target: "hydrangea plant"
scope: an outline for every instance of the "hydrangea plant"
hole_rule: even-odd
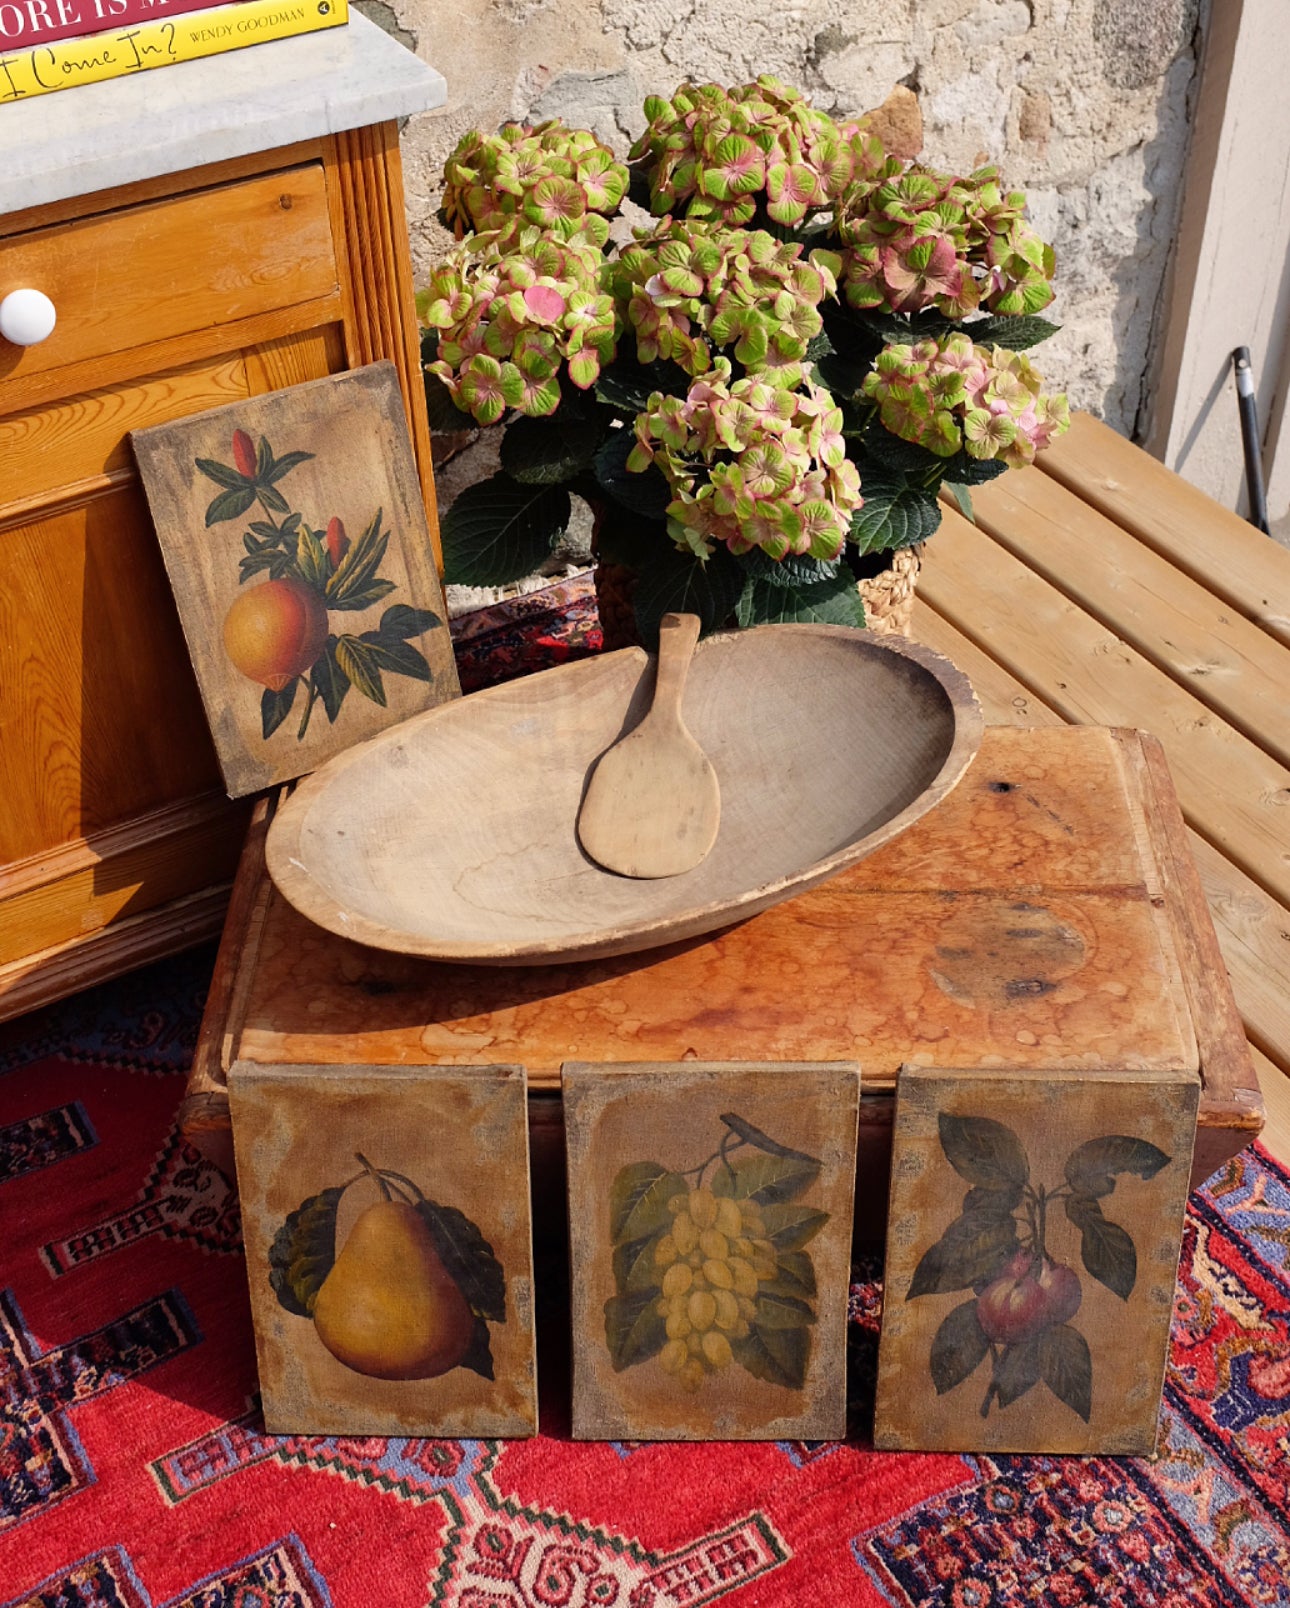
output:
[[[708,631],[728,622],[805,619],[864,625],[855,579],[876,557],[924,541],[939,525],[942,490],[971,517],[970,487],[1029,461],[1068,425],[1066,398],[1049,394],[1024,352],[1056,328],[1039,315],[1052,299],[1053,253],[1026,221],[1022,194],[1005,190],[992,166],[961,176],[889,157],[863,118],[840,123],[770,76],[733,88],[690,84],[645,104],[646,127],[624,164],[590,134],[554,121],[464,137],[446,164],[442,220],[459,238],[419,299],[432,428],[502,427],[500,472],[460,494],[442,522],[448,581],[495,586],[533,572],[565,531],[575,493],[596,508],[599,556],[638,571],[637,624],[646,643],[669,608],[697,611]],[[651,215],[633,229],[610,227],[628,196]]]

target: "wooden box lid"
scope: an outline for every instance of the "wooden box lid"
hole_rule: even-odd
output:
[[[1202,1090],[1194,1178],[1203,1178],[1257,1135],[1264,1121],[1261,1095],[1161,747],[1145,733],[1084,727],[989,728],[976,761],[951,797],[901,837],[831,882],[722,933],[631,957],[576,966],[506,970],[441,965],[362,948],[315,928],[286,905],[264,872],[263,841],[272,804],[261,800],[244,852],[181,1115],[182,1130],[222,1165],[229,1165],[226,1072],[235,1059],[281,1064],[525,1064],[531,1090],[556,1092],[563,1060],[860,1060],[864,1082],[862,1133],[888,1144],[895,1073],[903,1065],[1200,1071]],[[531,1127],[544,1102],[531,1102]]]
[[[1151,827],[1141,744],[1135,734],[1088,728],[992,730],[966,779],[938,809],[890,845],[821,887],[714,936],[616,960],[520,970],[435,964],[352,945],[312,926],[267,885],[241,967],[247,974],[232,1048],[240,1058],[266,1062],[525,1063],[532,1087],[557,1086],[563,1060],[861,1060],[867,1090],[891,1085],[902,1062],[969,1067],[1028,1065],[1195,1069],[1198,1050]]]

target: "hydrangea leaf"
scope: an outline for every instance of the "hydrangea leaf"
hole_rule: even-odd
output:
[[[478,586],[501,585],[534,572],[568,525],[571,509],[568,493],[559,487],[524,485],[502,472],[464,490],[449,508],[442,524],[445,578],[450,583]]]
[[[859,555],[898,550],[926,541],[941,523],[941,510],[934,495],[923,489],[911,486],[902,477],[870,470],[863,476],[864,505],[852,515],[851,539]]]

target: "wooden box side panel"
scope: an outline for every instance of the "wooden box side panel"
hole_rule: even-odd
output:
[[[525,1081],[521,1067],[476,1068],[470,1076],[432,1068],[301,1067],[268,1069],[240,1063],[230,1071],[229,1084],[252,1310],[266,1425],[279,1433],[493,1436],[529,1436],[537,1424],[533,1281]],[[424,1335],[410,1315],[416,1290],[451,1266],[458,1314],[467,1298],[488,1364],[457,1322],[451,1354],[424,1360]],[[383,1241],[375,1244],[372,1214],[397,1210],[422,1222],[421,1196],[435,1203],[440,1268],[428,1267],[382,1220]],[[322,1328],[324,1296],[348,1252],[350,1283],[329,1331]],[[301,1254],[281,1255],[284,1235]],[[487,1258],[500,1265],[490,1286]],[[355,1277],[366,1281],[359,1296],[352,1296]],[[382,1277],[377,1289],[368,1270],[375,1265]],[[442,1293],[429,1304],[444,1309]]]
[[[1202,1130],[1198,1131],[1194,1173],[1199,1182],[1259,1134],[1265,1121],[1265,1109],[1251,1052],[1197,868],[1188,846],[1186,830],[1163,748],[1157,738],[1142,732],[1135,760],[1143,772],[1143,785],[1150,802],[1148,817],[1156,859],[1162,870],[1166,910],[1198,1040],[1203,1081]]]

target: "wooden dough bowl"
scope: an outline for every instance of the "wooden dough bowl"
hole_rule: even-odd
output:
[[[644,882],[606,872],[581,850],[574,827],[589,774],[599,756],[643,717],[652,697],[654,660],[632,647],[483,691],[413,718],[332,761],[299,787],[275,818],[266,843],[269,873],[286,898],[317,925],[366,945],[447,961],[523,965],[621,955],[713,931],[814,886],[891,840],[939,802],[959,781],[980,744],[983,720],[967,679],[939,654],[903,639],[821,625],[779,625],[712,637],[698,646],[686,686],[683,718],[718,772],[723,814],[716,845],[700,866],[679,876]]]

